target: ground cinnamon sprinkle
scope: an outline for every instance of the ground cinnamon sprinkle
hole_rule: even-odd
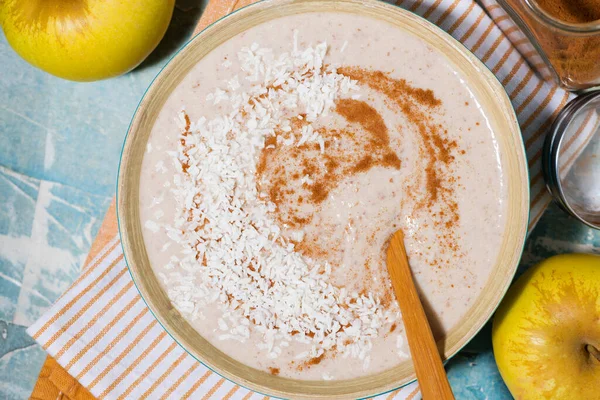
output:
[[[312,366],[320,364],[326,357],[328,354],[328,352],[331,357],[336,357],[337,355],[336,346],[334,345],[331,349],[323,353],[319,356],[318,357],[314,357],[304,362],[296,367],[297,370],[302,371],[305,369],[310,369]],[[292,365],[294,364],[293,360],[290,364]]]
[[[432,107],[436,107],[441,105],[441,101],[436,98],[432,90],[426,89],[416,88],[408,84],[405,79],[393,79],[388,75],[381,71],[374,71],[356,67],[343,67],[338,69],[338,72],[360,82],[365,82],[373,89],[384,94],[389,97],[394,99],[409,97],[418,103],[425,106]]]
[[[400,169],[401,165],[401,161],[395,153],[391,152],[389,152],[384,155],[381,161],[382,165],[394,168],[396,169]]]
[[[299,226],[298,221],[307,220],[306,215],[299,216],[291,209],[282,213],[284,205],[304,203],[304,199],[309,200],[314,204],[319,204],[326,200],[331,190],[338,186],[339,181],[353,174],[365,172],[376,166],[381,166],[399,169],[402,162],[391,148],[388,129],[380,114],[366,102],[352,99],[340,99],[336,104],[335,111],[349,122],[362,128],[369,136],[356,134],[351,125],[343,130],[321,128],[319,132],[326,138],[326,152],[321,154],[319,144],[295,146],[277,146],[274,136],[267,139],[259,159],[256,172],[260,190],[268,194],[269,200],[277,206],[279,222],[290,226]],[[328,144],[334,138],[341,139],[355,151],[348,152],[346,147],[330,148]],[[292,126],[292,133],[299,130],[307,123],[303,118],[294,120]],[[299,184],[299,180],[306,176],[310,177],[312,183]],[[308,196],[303,196],[303,191],[308,191]],[[286,135],[283,131],[277,135]],[[320,165],[326,165],[325,171]]]
[[[426,177],[426,186],[428,197],[421,202],[421,206],[433,207],[442,196],[441,206],[448,211],[448,216],[439,224],[444,227],[453,226],[458,222],[458,210],[452,207],[453,203],[452,199],[453,187],[447,185],[444,179],[448,166],[454,159],[453,153],[459,145],[456,141],[450,141],[445,137],[447,133],[441,125],[436,124],[431,114],[439,108],[441,102],[432,91],[412,87],[404,79],[395,79],[380,71],[372,71],[355,67],[345,67],[338,70],[338,71],[377,91],[383,93],[389,100],[397,105],[404,115],[417,129],[422,139],[422,155],[428,159],[424,172]],[[452,242],[447,245],[454,245]]]
[[[323,201],[327,198],[327,196],[329,191],[327,187],[322,183],[320,182],[316,182],[318,183],[313,184],[311,188],[312,195],[311,197],[314,203],[319,203]]]
[[[306,364],[310,366],[320,364],[321,362],[325,357],[325,353],[324,353],[320,355],[320,356],[312,358],[309,360],[308,360]]]
[[[280,369],[278,368],[272,367],[268,367],[269,373],[276,376],[279,375],[280,371]]]
[[[364,172],[372,168],[373,164],[373,160],[371,156],[367,155],[352,168],[352,171],[357,173],[360,172]]]
[[[184,113],[185,126],[181,136],[183,136],[180,140],[180,144],[184,147],[183,156],[184,154],[184,159],[181,163],[182,170],[185,174],[187,172],[190,166],[189,163],[189,157],[188,153],[192,146],[186,146],[186,142],[185,138],[190,134],[191,122],[188,114]]]
[[[350,122],[358,123],[366,130],[373,135],[373,141],[377,142],[378,144],[385,145],[389,144],[389,138],[388,129],[383,119],[376,109],[365,102],[351,99],[341,99],[336,102],[336,107],[335,111],[341,115]]]
[[[188,114],[186,113],[184,113],[185,126],[183,134],[183,136],[188,136],[191,132],[190,133],[191,122]]]

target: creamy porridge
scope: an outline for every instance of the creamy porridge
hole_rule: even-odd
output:
[[[224,43],[197,64],[171,95],[153,127],[143,162],[140,187],[140,208],[144,237],[151,264],[173,304],[205,338],[222,351],[245,364],[282,376],[300,379],[347,379],[388,369],[410,356],[401,321],[385,266],[386,241],[397,228],[404,229],[411,266],[436,336],[444,335],[466,313],[482,290],[496,259],[505,220],[506,193],[495,136],[468,83],[445,57],[408,33],[374,19],[342,13],[309,13],[280,18],[253,28]]]

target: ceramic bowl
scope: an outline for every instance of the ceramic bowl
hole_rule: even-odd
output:
[[[485,287],[471,308],[439,344],[445,360],[458,352],[482,327],[491,316],[511,282],[521,254],[528,222],[529,191],[527,167],[521,134],[512,106],[504,89],[491,72],[472,54],[456,40],[429,22],[405,10],[382,2],[367,0],[270,0],[260,2],[229,15],[209,27],[193,39],[171,60],[154,81],[143,98],[134,116],[123,149],[118,182],[118,213],[122,243],[128,265],[134,280],[146,303],[167,332],[194,357],[216,372],[238,384],[259,392],[283,398],[361,398],[392,390],[415,380],[415,373],[410,359],[384,372],[349,380],[331,381],[299,381],[276,376],[248,367],[218,350],[200,335],[173,307],[152,270],[144,244],[139,213],[139,189],[140,171],[147,141],[157,116],[171,93],[196,63],[217,46],[236,35],[256,25],[282,16],[318,10],[345,13],[360,13],[392,24],[419,38],[444,55],[467,80],[484,110],[491,126],[496,133],[508,192],[506,225],[503,232],[497,232],[503,238],[495,265]]]

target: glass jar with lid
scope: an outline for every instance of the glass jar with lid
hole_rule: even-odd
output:
[[[522,51],[530,63],[536,67],[541,76],[547,79],[553,79],[568,90],[577,91],[600,86],[600,0],[496,0],[504,8],[524,36],[523,42],[528,41],[529,51]]]

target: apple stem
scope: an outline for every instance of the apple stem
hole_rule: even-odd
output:
[[[597,362],[600,362],[600,350],[599,350],[594,346],[590,344],[587,344],[585,347],[587,352],[594,358],[595,358]]]

